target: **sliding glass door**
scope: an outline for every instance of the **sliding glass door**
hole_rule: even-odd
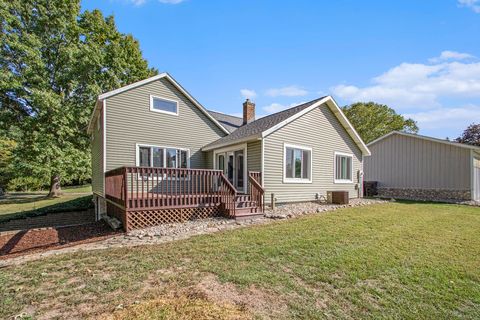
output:
[[[239,192],[245,192],[245,166],[244,149],[239,150],[229,151],[221,153],[216,153],[216,169],[222,170],[227,178],[232,184]]]

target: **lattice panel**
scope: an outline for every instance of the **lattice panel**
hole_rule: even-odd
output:
[[[128,212],[128,226],[127,231],[149,227],[169,223],[183,222],[187,220],[201,219],[220,215],[220,211],[218,207],[203,207],[205,208],[196,207],[194,208],[180,208],[156,210],[148,210]]]

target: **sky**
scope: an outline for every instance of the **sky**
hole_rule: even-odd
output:
[[[100,9],[105,15],[114,15],[119,31],[132,35],[139,40],[141,49],[150,66],[169,73],[206,108],[230,114],[241,115],[243,101],[248,97],[255,102],[257,117],[326,95],[331,95],[341,106],[360,101],[372,101],[388,105],[398,112],[417,121],[421,134],[442,138],[457,138],[470,123],[480,121],[480,0],[408,0],[396,1],[244,0],[82,0],[82,10]]]

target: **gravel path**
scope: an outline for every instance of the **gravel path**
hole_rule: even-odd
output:
[[[237,221],[220,217],[207,219],[188,221],[184,223],[180,223],[166,224],[154,227],[138,230],[136,230],[96,242],[81,244],[77,246],[73,246],[10,258],[5,258],[0,261],[0,268],[11,265],[16,265],[50,256],[73,252],[135,246],[155,244],[159,244],[182,239],[186,239],[196,235],[207,234],[227,230],[235,229],[253,225],[267,224],[277,219],[287,219],[309,214],[321,213],[336,210],[341,208],[371,205],[386,202],[381,200],[363,199],[354,199],[347,205],[318,204],[314,202],[290,204],[277,206],[276,210],[266,209],[265,217],[259,218],[252,220]]]

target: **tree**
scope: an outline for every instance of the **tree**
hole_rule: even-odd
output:
[[[393,109],[385,105],[379,104],[372,102],[364,103],[358,102],[342,108],[344,113],[366,144],[392,131],[403,131],[413,133],[418,133],[418,128],[415,121],[409,118],[407,119],[401,115],[396,113]]]
[[[465,129],[461,137],[459,137],[455,140],[458,142],[477,146],[480,146],[480,123],[478,124],[473,123]]]
[[[149,68],[141,53],[138,42],[131,36],[118,32],[112,16],[105,18],[99,10],[80,12],[80,0],[57,1],[41,0],[0,0],[1,49],[0,66],[0,132],[17,131],[15,154],[15,173],[19,175],[31,175],[50,182],[50,196],[57,196],[60,192],[60,181],[85,180],[91,176],[89,145],[89,139],[86,129],[98,94],[156,74],[156,70]]]
[[[10,171],[10,167],[12,163],[13,154],[14,148],[15,150],[16,145],[15,141],[3,138],[0,135],[0,148],[1,152],[0,153],[0,195],[6,188],[6,186],[12,177],[12,175]]]

